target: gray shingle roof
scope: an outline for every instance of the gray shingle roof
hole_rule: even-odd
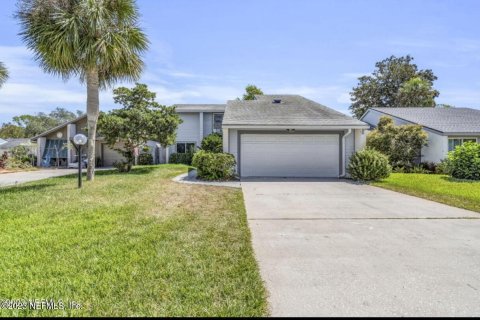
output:
[[[223,120],[223,125],[262,125],[269,126],[280,125],[303,126],[368,126],[363,122],[313,101],[298,95],[257,95],[255,100],[244,101],[242,100],[232,100],[227,102],[227,106]],[[273,99],[280,99],[281,103],[273,103]]]
[[[176,108],[176,112],[180,113],[185,112],[224,112],[226,107],[226,104],[177,104],[173,106],[177,107]]]
[[[23,144],[30,144],[30,139],[26,138],[13,138],[9,139],[6,139],[6,142],[1,144],[0,145],[0,149],[5,150],[9,149],[8,150]]]
[[[374,110],[412,122],[443,133],[480,133],[480,110],[468,108],[371,108]]]

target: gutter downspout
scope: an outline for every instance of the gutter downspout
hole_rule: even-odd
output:
[[[342,173],[340,176],[340,178],[344,178],[346,175],[346,163],[345,165],[346,151],[345,153],[346,146],[345,141],[347,136],[348,136],[352,133],[352,129],[350,127],[347,131],[347,133],[342,136]]]

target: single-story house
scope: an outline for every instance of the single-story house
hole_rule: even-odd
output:
[[[377,126],[380,117],[385,116],[391,117],[396,125],[413,124],[421,125],[428,135],[428,145],[422,148],[421,153],[421,161],[425,161],[438,163],[448,155],[446,154],[457,146],[467,141],[480,142],[480,110],[468,108],[370,108],[360,119],[373,127]]]
[[[32,141],[37,143],[37,166],[44,167],[56,166],[65,167],[78,166],[78,155],[76,150],[69,141],[77,134],[80,133],[87,135],[87,115],[82,115],[71,121],[69,121],[31,138]],[[96,143],[96,160],[98,166],[111,167],[113,163],[124,159],[123,156],[108,146],[101,137],[98,137]],[[154,158],[158,148],[157,143],[149,140],[148,144]],[[82,161],[86,161],[87,147],[82,148]]]

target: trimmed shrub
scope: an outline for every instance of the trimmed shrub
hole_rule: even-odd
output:
[[[235,167],[236,163],[235,159],[233,155],[228,153],[218,153],[208,152],[201,150],[194,154],[192,164],[197,170],[197,176],[202,179],[209,180],[228,180],[234,178],[235,174]]]
[[[388,157],[381,153],[375,150],[366,148],[355,153],[350,157],[350,161],[347,168],[349,174],[354,180],[373,181],[382,179],[386,178],[390,175],[391,171],[391,167],[389,164]]]
[[[209,135],[205,137],[204,137],[201,143],[201,149],[208,152],[218,153],[222,153],[223,151],[223,140],[222,135],[221,135],[217,133],[213,133]]]
[[[480,144],[473,142],[466,142],[461,145],[456,147],[454,151],[449,152],[448,156],[449,170],[452,177],[462,179],[476,180],[480,180]]]
[[[190,165],[192,164],[192,160],[195,153],[191,152],[186,152],[188,153],[176,153],[170,154],[169,159],[169,163],[176,164],[181,164]]]
[[[139,156],[138,161],[139,165],[153,165],[153,157],[151,153],[141,153]]]

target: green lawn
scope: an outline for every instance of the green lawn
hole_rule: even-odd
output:
[[[130,174],[120,174],[110,171],[97,173],[96,181],[92,183],[85,182],[82,190],[77,190],[75,176],[54,178],[9,188],[0,188],[0,303],[5,299],[49,299],[79,302],[83,307],[78,310],[37,311],[27,310],[0,310],[0,316],[24,315],[35,316],[55,315],[94,316],[259,316],[267,314],[266,295],[253,254],[241,190],[174,183],[170,179],[188,168],[179,164],[135,168]]]
[[[480,212],[480,181],[457,180],[444,175],[428,174],[413,174],[393,173],[390,177],[382,181],[373,183],[373,185],[400,192],[439,202],[473,211]]]

